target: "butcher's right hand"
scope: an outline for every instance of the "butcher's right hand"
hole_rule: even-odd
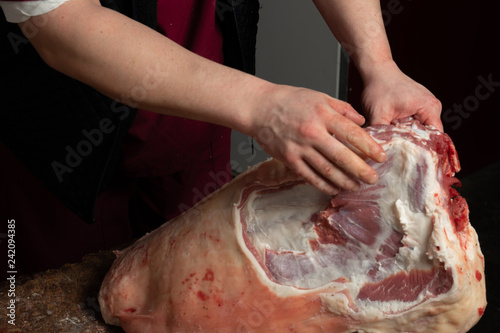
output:
[[[251,126],[250,134],[261,146],[270,155],[286,164],[299,175],[323,192],[330,195],[336,194],[342,189],[353,191],[358,190],[360,181],[371,184],[376,183],[378,175],[364,160],[368,158],[378,162],[383,162],[386,158],[383,148],[369,135],[360,127],[365,121],[364,117],[357,113],[349,104],[322,93],[307,89],[280,85],[269,84],[264,89],[258,100]]]

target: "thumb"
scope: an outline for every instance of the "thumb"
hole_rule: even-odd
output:
[[[426,118],[422,117],[414,117],[418,120],[423,124],[426,125],[430,125],[434,127],[441,132],[445,131],[444,130],[442,122],[440,118],[441,117],[436,116],[432,117],[433,116],[430,116]]]
[[[378,112],[376,113],[370,113],[369,117],[369,121],[368,124],[371,125],[390,125],[393,119],[392,118],[392,117],[387,116],[387,114],[382,112]]]
[[[435,98],[429,99],[427,104],[423,110],[417,113],[414,117],[419,120],[422,124],[427,125],[432,125],[437,129],[442,132],[444,131],[442,122],[440,118],[442,107],[441,102]]]

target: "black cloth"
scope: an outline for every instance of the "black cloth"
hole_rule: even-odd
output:
[[[29,42],[18,46],[18,52],[12,52],[13,48],[3,42],[1,46],[0,61],[3,65],[0,86],[2,105],[0,116],[0,138],[6,146],[39,180],[81,218],[89,223],[93,221],[93,212],[98,193],[105,187],[118,156],[120,145],[132,122],[136,111],[104,96],[93,89],[56,71],[45,65]],[[8,32],[22,36],[14,25]]]
[[[157,0],[100,0],[101,5],[119,12],[144,24],[151,28],[155,29],[157,20]]]
[[[112,100],[86,85],[62,74],[47,66],[17,26],[2,20],[0,24],[0,36],[4,36],[0,42],[0,61],[1,67],[0,90],[2,106],[0,113],[0,138],[11,152],[58,198],[84,221],[91,224],[94,219],[94,207],[98,196],[110,180],[120,153],[122,142],[133,121],[137,110]],[[225,3],[225,12],[217,11],[223,32],[225,58],[229,66],[251,73],[255,72],[255,45],[259,3],[254,0],[245,1],[233,0]],[[156,26],[156,0],[102,0],[102,4],[137,20],[153,28]]]
[[[217,0],[216,5],[216,14],[222,27],[223,39],[224,63],[228,66],[244,71],[248,73],[255,74],[255,49],[260,5],[258,0]]]

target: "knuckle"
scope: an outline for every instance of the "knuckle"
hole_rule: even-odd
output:
[[[318,170],[320,174],[329,179],[330,179],[333,177],[334,173],[334,168],[330,165],[326,164],[319,167]]]
[[[291,166],[295,167],[297,164],[297,159],[298,161],[296,154],[295,154],[290,151],[286,151],[282,153],[282,158],[285,163]]]
[[[299,125],[299,132],[300,134],[303,138],[311,140],[317,138],[318,133],[318,129],[317,128],[313,123],[309,122],[305,122]]]
[[[333,158],[335,162],[339,167],[344,168],[346,167],[348,163],[351,159],[351,152],[348,148],[344,147],[345,148],[337,149],[333,154]]]
[[[354,128],[350,130],[349,129],[345,136],[345,140],[349,143],[354,144],[360,141],[361,136],[359,132],[358,134],[358,129],[356,128]]]
[[[340,114],[344,116],[350,113],[358,114],[357,113],[357,112],[352,106],[352,105],[346,102],[339,100],[335,100],[336,104],[334,106],[335,111]]]
[[[431,107],[436,111],[441,111],[442,107],[442,104],[440,100],[436,98],[432,98],[430,101]]]

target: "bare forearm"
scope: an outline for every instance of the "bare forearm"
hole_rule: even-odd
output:
[[[120,14],[102,7],[94,0],[71,0],[52,11],[50,15],[38,29],[39,33],[31,37],[31,41],[45,61],[55,69],[90,85],[109,96],[147,110],[215,123],[233,128],[254,137],[269,154],[285,163],[301,176],[326,193],[332,194],[340,188],[355,189],[358,180],[373,183],[377,178],[375,171],[366,162],[336,138],[348,143],[361,155],[381,162],[385,157],[382,149],[359,125],[365,121],[350,105],[321,93],[306,89],[274,84],[205,59],[190,52],[158,33]],[[20,25],[25,29],[27,24],[35,24],[38,20],[32,19],[27,23]]]
[[[374,66],[389,61],[393,61],[382,18],[379,0],[313,0],[314,2],[337,39],[346,50],[363,76],[369,76]]]
[[[216,123],[245,131],[249,120],[245,118],[249,113],[242,109],[251,107],[252,96],[250,92],[256,93],[265,82],[254,77],[207,60],[187,50],[160,34],[114,11],[102,7],[97,3],[86,0],[72,0],[50,13],[46,20],[31,20],[30,24],[45,22],[31,39],[31,41],[45,61],[55,69],[92,86],[103,93],[115,99],[152,111]]]
[[[438,129],[443,131],[443,126],[440,119],[441,104],[431,92],[410,78],[401,71],[393,60],[382,17],[379,0],[313,0],[334,34],[341,44],[347,51],[360,73],[365,87],[362,100],[370,124],[389,124],[394,120],[412,116],[426,125],[432,125]]]

